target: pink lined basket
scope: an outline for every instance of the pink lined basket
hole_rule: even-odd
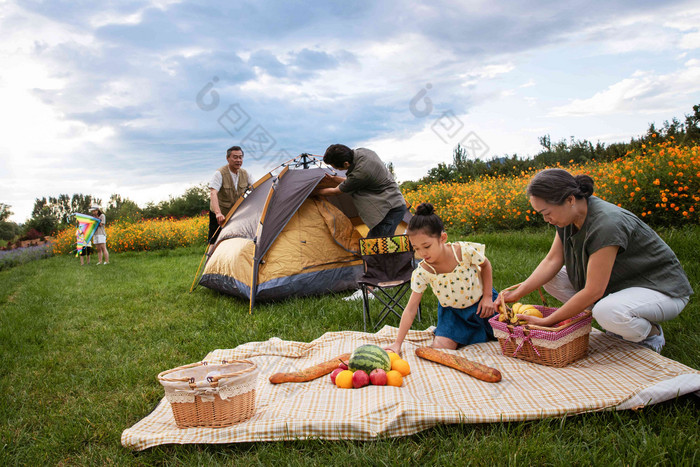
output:
[[[556,367],[563,367],[585,356],[588,350],[589,336],[591,331],[592,315],[591,310],[584,310],[564,325],[552,328],[533,325],[514,325],[504,322],[498,321],[499,314],[495,314],[489,321],[494,331],[494,335],[498,340],[504,355],[544,365]],[[555,312],[557,308],[534,305],[546,317]]]

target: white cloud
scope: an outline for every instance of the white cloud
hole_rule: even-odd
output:
[[[459,74],[458,77],[462,81],[461,86],[465,87],[470,86],[474,86],[484,81],[492,80],[510,72],[515,69],[515,64],[508,62],[510,63],[491,64],[478,67],[466,73]]]
[[[605,54],[610,55],[617,55],[638,52],[647,53],[660,53],[681,48],[690,49],[698,47],[697,30],[700,23],[700,8],[690,4],[682,6],[660,4],[654,13],[629,13],[618,16],[610,16],[580,30],[574,30],[567,36],[567,40],[574,44],[586,43],[588,46],[584,53],[591,55]],[[663,22],[659,22],[659,17],[664,18]]]
[[[680,43],[680,47],[684,49],[696,49],[700,48],[700,32],[695,32],[683,35]]]
[[[652,72],[637,71],[630,77],[613,84],[604,90],[596,93],[591,97],[586,99],[576,99],[566,105],[553,108],[549,115],[558,117],[567,116],[579,116],[637,112],[648,113],[671,111],[692,99],[700,90],[700,63],[696,60],[686,61],[686,67],[667,74],[656,74]]]

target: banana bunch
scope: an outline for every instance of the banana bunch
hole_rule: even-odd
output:
[[[507,306],[502,302],[499,306],[499,316],[498,320],[502,322],[508,322],[515,325],[520,324],[524,324],[527,322],[523,320],[518,320],[517,314],[535,316],[541,318],[543,317],[542,313],[532,305],[519,303],[514,303],[511,308]]]

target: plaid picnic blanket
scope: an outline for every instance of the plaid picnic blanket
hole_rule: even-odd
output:
[[[394,340],[398,328],[387,326],[375,334],[348,331],[327,333],[310,343],[286,341],[274,338],[264,342],[251,342],[232,349],[211,351],[203,360],[219,364],[222,360],[247,359],[255,362],[261,370],[256,388],[256,412],[249,420],[226,428],[177,428],[168,402],[164,397],[151,414],[123,432],[121,438],[122,445],[130,449],[141,450],[161,444],[224,443],[289,440],[310,438],[367,440],[379,437],[394,437],[410,435],[439,424],[515,421],[554,417],[610,409],[634,409],[700,390],[700,372],[640,346],[607,336],[594,329],[591,335],[588,356],[564,368],[551,368],[503,356],[497,342],[467,346],[453,353],[499,369],[503,377],[500,383],[486,383],[447,367],[415,357],[415,349],[430,344],[433,338],[432,328],[422,331],[410,331],[403,346],[403,356],[411,365],[411,374],[405,377],[403,387],[369,386],[359,389],[340,389],[335,387],[327,376],[305,383],[270,384],[267,378],[274,373],[302,369],[351,351],[362,344],[388,345]]]

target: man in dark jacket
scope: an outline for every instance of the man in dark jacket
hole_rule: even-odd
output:
[[[334,144],[327,148],[323,160],[327,164],[337,169],[346,171],[346,177],[325,175],[339,185],[334,188],[322,188],[316,192],[321,195],[328,196],[344,193],[350,194],[361,218],[369,229],[368,238],[394,235],[396,227],[400,224],[407,209],[404,199],[396,182],[387,168],[375,152],[365,148],[360,148],[353,150],[344,145]]]

